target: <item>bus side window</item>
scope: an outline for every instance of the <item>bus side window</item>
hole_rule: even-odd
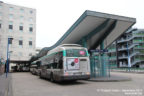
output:
[[[51,64],[46,65],[48,70],[49,69],[51,68]]]
[[[38,64],[38,69],[41,65],[41,61],[39,61]]]
[[[58,65],[58,69],[62,69],[63,67],[63,61],[64,60],[60,59]]]
[[[53,69],[56,69],[57,67],[57,61],[58,57],[57,59],[57,53],[56,53],[53,58],[53,62],[52,65]]]
[[[64,53],[60,52],[58,54],[59,59],[58,64],[58,69],[62,69],[63,67],[63,54]]]
[[[57,63],[55,61],[52,65],[53,69],[56,69],[57,67]]]
[[[63,56],[63,52],[59,52],[58,55],[59,53],[59,57],[61,60]]]
[[[43,69],[47,69],[47,65],[45,65],[44,64]]]

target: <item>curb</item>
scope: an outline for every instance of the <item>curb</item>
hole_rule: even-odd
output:
[[[97,78],[89,79],[86,81],[97,82],[118,82],[131,81],[133,79],[129,78],[119,78],[121,79],[115,78],[108,78],[110,77],[101,79]]]
[[[125,73],[129,73],[140,74],[144,74],[144,72],[139,72],[129,71],[131,72],[125,71],[110,71],[113,72],[118,72]]]

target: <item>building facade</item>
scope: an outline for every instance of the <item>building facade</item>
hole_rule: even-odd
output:
[[[109,50],[108,54],[109,54],[110,59],[109,60],[112,67],[133,67],[144,68],[144,29],[131,29],[126,32],[119,38],[108,48]]]
[[[29,60],[32,55],[35,55],[36,37],[36,10],[31,8],[27,8],[25,7],[8,4],[1,1],[0,4],[0,58],[6,60],[7,56],[7,50],[8,38],[13,38],[12,43],[10,40],[9,45],[9,56],[10,60],[12,63],[16,63],[25,62]]]

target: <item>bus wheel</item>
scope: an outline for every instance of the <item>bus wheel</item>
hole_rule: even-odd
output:
[[[40,72],[39,75],[41,79],[42,77],[41,73]]]
[[[53,82],[54,82],[53,75],[53,73],[51,73],[50,77],[50,81]]]

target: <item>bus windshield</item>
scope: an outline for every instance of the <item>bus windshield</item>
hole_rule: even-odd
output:
[[[69,57],[86,57],[87,55],[87,53],[85,49],[67,49],[66,52],[66,56]]]

